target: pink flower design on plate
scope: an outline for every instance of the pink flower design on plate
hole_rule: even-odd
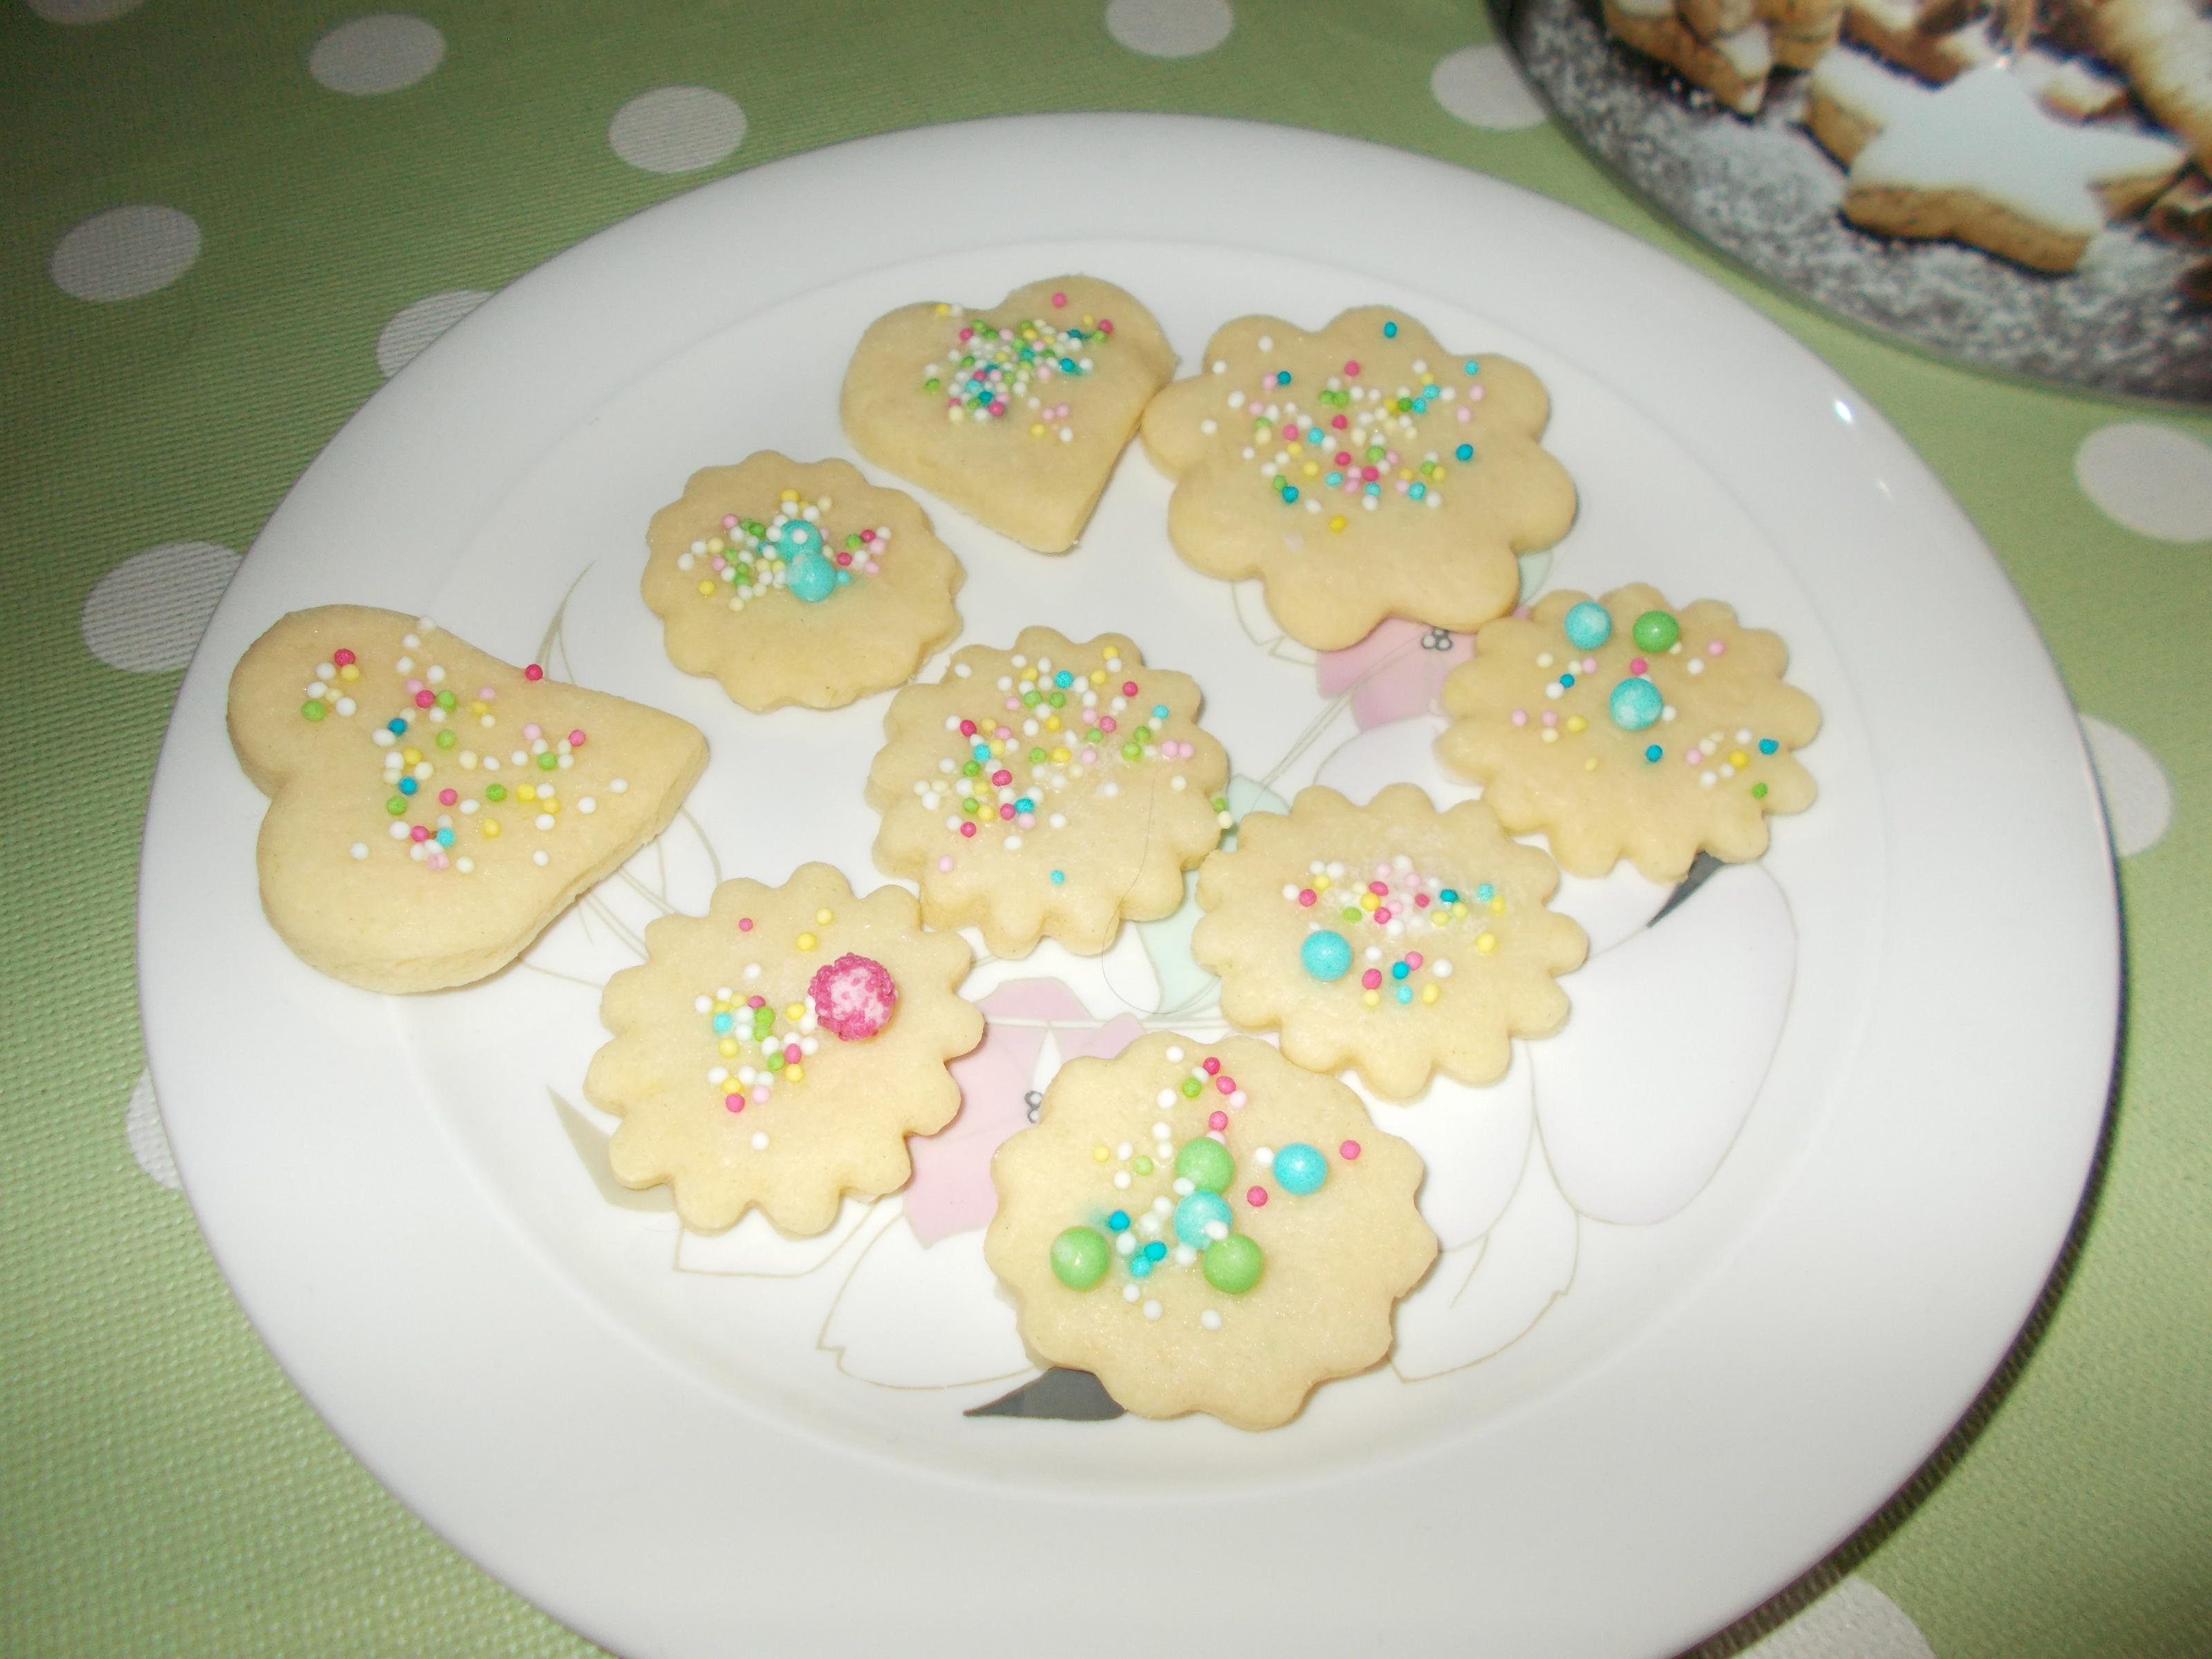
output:
[[[1435,708],[1444,679],[1451,670],[1474,657],[1474,637],[1399,618],[1388,618],[1357,644],[1340,650],[1319,653],[1317,659],[1318,686],[1323,696],[1334,696],[1351,692],[1355,724],[1363,730],[1430,712]]]
[[[1006,982],[978,1005],[988,1020],[982,1043],[949,1067],[963,1094],[963,1108],[949,1126],[933,1136],[908,1139],[915,1174],[904,1194],[905,1217],[925,1248],[948,1235],[987,1226],[995,1212],[996,1196],[988,1175],[991,1158],[1001,1143],[1030,1123],[1028,1096],[1050,1081],[1036,1076],[1048,1030],[1055,1037],[1062,1061],[1085,1055],[1109,1059],[1145,1033],[1141,1023],[1126,1013],[1102,1022],[1060,980],[1030,979]]]

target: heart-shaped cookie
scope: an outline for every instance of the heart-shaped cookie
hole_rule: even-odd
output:
[[[243,770],[271,800],[259,831],[257,860],[264,910],[281,936],[309,966],[366,989],[407,993],[461,985],[487,976],[520,954],[556,915],[665,828],[707,763],[705,738],[684,720],[623,699],[548,680],[536,665],[518,670],[424,621],[385,610],[335,605],[287,615],[255,641],[232,674],[228,726]]]
[[[1066,552],[1085,524],[1150,398],[1171,378],[1176,359],[1155,319],[1133,296],[1109,283],[1073,275],[1030,283],[987,313],[942,301],[910,304],[879,319],[865,332],[848,368],[840,398],[847,435],[863,456],[1039,552]]]

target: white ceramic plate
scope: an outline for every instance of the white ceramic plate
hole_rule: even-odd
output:
[[[1418,1650],[1613,1656],[1673,1653],[1787,1583],[1882,1502],[1946,1432],[2005,1351],[2062,1243],[2093,1153],[2112,1052],[2116,919],[2102,821],[2069,704],[2017,599],[1934,478],[1847,384],[1745,307],[1641,244],[1550,203],[1431,161],[1309,133],[1177,118],[1078,116],[957,126],[854,143],[724,179],[597,237],[514,285],[380,392],[300,481],[240,572],[185,684],[154,790],[142,884],[143,1000],[152,1063],[180,1170],[216,1255],[264,1337],[337,1432],[396,1493],[486,1568],[590,1637],[623,1653],[842,1652],[879,1640],[921,1654],[1121,1653],[1157,1634],[1328,1652],[1392,1639]],[[718,873],[779,879],[807,856],[870,876],[861,781],[884,705],[751,718],[666,664],[635,588],[645,520],[694,470],[772,444],[799,456],[847,453],[834,414],[843,360],[868,319],[917,296],[988,302],[1036,276],[1079,268],[1121,283],[1152,303],[1188,365],[1218,321],[1260,308],[1316,325],[1350,303],[1399,303],[1455,346],[1520,355],[1546,378],[1583,513],[1540,580],[1722,596],[1792,641],[1792,676],[1823,703],[1819,805],[1653,927],[1657,890],[1628,875],[1571,891],[1596,942],[1567,1034],[1525,1050],[1504,1083],[1382,1115],[1429,1157],[1424,1204],[1449,1253],[1401,1314],[1395,1365],[1325,1389],[1289,1429],[963,1417],[1030,1376],[979,1257],[981,1156],[1057,1060],[1149,1024],[1216,1029],[1177,920],[1133,930],[1099,963],[1056,951],[978,969],[994,1035],[964,1071],[975,1145],[939,1148],[915,1188],[797,1245],[751,1220],[718,1241],[682,1236],[663,1203],[605,1180],[602,1120],[579,1102],[599,985],[653,914],[701,908]],[[493,982],[411,1000],[359,994],[296,963],[258,915],[251,849],[262,803],[228,754],[221,705],[230,665],[284,610],[342,599],[420,611],[498,653],[684,713],[707,730],[716,757],[679,825]],[[1045,620],[1081,637],[1110,625],[1200,678],[1245,807],[1320,776],[1356,791],[1429,769],[1425,741],[1424,653],[1322,662],[1277,638],[1253,597],[1188,572],[1164,542],[1165,483],[1132,453],[1074,555],[1035,556],[931,504],[970,574],[960,601],[971,640]]]

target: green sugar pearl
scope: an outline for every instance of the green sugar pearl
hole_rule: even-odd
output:
[[[1233,1233],[1208,1245],[1201,1255],[1201,1268],[1206,1281],[1216,1289],[1228,1294],[1241,1295],[1255,1286],[1264,1273],[1264,1255],[1259,1245],[1246,1235]]]
[[[550,750],[546,752],[539,755],[536,758],[536,763],[539,769],[549,771],[555,769],[557,765],[558,757]]]
[[[1632,638],[1638,647],[1649,653],[1666,653],[1677,642],[1680,637],[1680,626],[1675,617],[1664,611],[1653,610],[1644,613],[1636,619],[1632,629]]]
[[[1149,1176],[1153,1173],[1155,1167],[1153,1160],[1148,1157],[1138,1156],[1133,1162],[1133,1169],[1135,1175],[1140,1177]]]
[[[1234,1160],[1226,1148],[1218,1142],[1203,1135],[1185,1143],[1177,1152],[1175,1165],[1176,1176],[1192,1182],[1195,1188],[1217,1194],[1230,1183],[1234,1173]]]
[[[323,719],[325,712],[324,704],[317,700],[310,699],[301,705],[301,713],[309,721],[319,721]]]
[[[1120,752],[1124,759],[1133,761],[1139,759],[1142,751],[1140,746],[1136,743],[1133,741],[1123,744]]]
[[[1104,1275],[1111,1260],[1111,1249],[1103,1236],[1090,1227],[1077,1226],[1066,1229],[1053,1240],[1049,1252],[1051,1267],[1060,1281],[1073,1290],[1085,1291],[1095,1286]]]
[[[1187,1097],[1194,1098],[1197,1097],[1202,1086],[1195,1078],[1185,1079],[1181,1086],[1182,1093]]]
[[[507,792],[503,785],[495,783],[486,787],[484,794],[487,800],[495,803],[506,800]]]
[[[1768,794],[1768,786],[1763,782],[1753,784],[1751,792],[1752,796],[1755,799],[1763,799]]]
[[[455,735],[450,729],[438,733],[434,740],[435,746],[442,750],[450,750],[456,745],[457,739]]]

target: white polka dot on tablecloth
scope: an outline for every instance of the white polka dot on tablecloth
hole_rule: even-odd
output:
[[[1883,1593],[1864,1579],[1854,1577],[1844,1580],[1791,1621],[1744,1651],[1743,1659],[1936,1659],[1931,1646],[1912,1620]]]
[[[380,371],[387,379],[398,373],[449,329],[492,296],[488,290],[455,289],[434,293],[399,311],[380,331],[374,354]]]
[[[126,1139],[134,1159],[144,1173],[159,1185],[173,1191],[181,1190],[181,1182],[166,1133],[149,1073],[142,1069],[127,1099],[125,1122]]]
[[[1231,33],[1235,16],[1228,0],[1111,0],[1105,11],[1105,25],[1110,35],[1123,46],[1142,54],[1160,58],[1181,58],[1201,54],[1219,46]]]
[[[70,25],[88,25],[107,21],[136,9],[144,0],[26,0],[33,12],[51,22]]]
[[[62,236],[50,258],[49,270],[56,284],[76,298],[97,301],[116,301],[138,297],[172,284],[192,265],[199,252],[202,239],[196,221],[179,210],[162,205],[134,204],[106,210],[79,222]]]
[[[2078,448],[2074,466],[2080,486],[2101,511],[2127,528],[2164,540],[2187,542],[2212,538],[2212,447],[2173,428],[2148,422],[2126,422],[2106,426],[2091,434]]]
[[[220,544],[196,541],[163,544],[130,556],[100,580],[87,599],[81,616],[82,635],[93,654],[112,667],[130,672],[157,672],[185,667],[241,557]]]
[[[2125,857],[2147,850],[2161,840],[2172,820],[2172,791],[2163,766],[2145,745],[2124,730],[2093,715],[2082,714],[2080,720],[2095,770],[2117,854]]]
[[[1432,70],[1430,83],[1432,96],[1448,113],[1469,125],[1497,131],[1515,131],[1539,125],[1547,118],[1547,110],[1505,49],[1494,44],[1467,46],[1440,58]]]
[[[708,167],[723,160],[740,145],[747,131],[746,117],[738,103],[720,92],[696,85],[661,88],[631,99],[614,115],[608,130],[609,143],[620,159],[645,171],[673,174]]]
[[[314,80],[331,90],[358,97],[392,93],[420,82],[437,69],[446,52],[446,42],[440,30],[422,18],[404,14],[377,14],[350,19],[324,33],[309,51],[308,70]]]

